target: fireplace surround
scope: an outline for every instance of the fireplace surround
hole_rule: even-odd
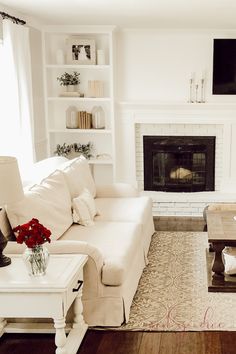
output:
[[[201,216],[205,206],[211,203],[225,202],[226,203],[235,202],[236,196],[236,105],[227,103],[209,103],[201,104],[167,103],[143,102],[122,102],[119,106],[119,132],[118,141],[120,142],[117,154],[117,180],[131,183],[137,186],[142,194],[151,196],[153,203],[153,215],[182,215]],[[213,191],[190,192],[168,192],[162,191],[144,190],[144,181],[143,136],[215,136],[215,187]]]
[[[188,192],[211,191],[215,191],[214,175],[215,177],[215,136],[143,136],[144,168],[144,190],[172,192]]]

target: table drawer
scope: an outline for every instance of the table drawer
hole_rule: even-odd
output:
[[[68,287],[67,294],[67,309],[69,308],[75,299],[78,294],[79,291],[82,291],[83,281],[83,270],[80,270],[80,271],[73,279],[71,283]]]

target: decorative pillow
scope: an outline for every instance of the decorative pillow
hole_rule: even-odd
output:
[[[71,197],[72,199],[76,197],[81,194],[85,187],[86,188],[87,188],[90,192],[93,197],[97,196],[96,195],[96,188],[90,169],[89,165],[86,159],[82,156],[79,157],[74,159],[70,161],[65,163],[64,166],[60,167],[60,169],[64,174],[70,191]]]
[[[71,200],[69,191],[63,173],[60,171],[56,171],[46,178],[38,185],[34,185],[25,193],[25,197],[23,200],[16,203],[7,205],[6,209],[9,221],[12,227],[13,228],[19,225],[27,222],[33,218],[37,218],[40,222],[42,224],[52,232],[51,239],[57,239],[70,227],[73,222],[71,212]]]
[[[96,205],[95,204],[94,199],[89,191],[90,190],[84,189],[82,193],[77,197],[73,199],[72,205],[73,211],[73,221],[82,225],[86,226],[94,224],[93,220],[96,214],[97,215]]]
[[[94,224],[93,219],[92,219],[88,208],[85,202],[78,197],[73,199],[72,205],[73,211],[73,215],[72,213],[74,223],[77,223],[84,226],[90,226]]]

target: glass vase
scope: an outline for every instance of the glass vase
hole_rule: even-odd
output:
[[[32,248],[26,248],[26,249],[23,255],[23,259],[25,263],[28,270],[29,275],[34,276],[40,276],[45,274],[49,259],[49,253],[46,247],[42,245],[39,245]]]

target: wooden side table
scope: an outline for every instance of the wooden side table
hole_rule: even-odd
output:
[[[0,269],[0,336],[4,333],[55,333],[56,354],[76,354],[82,340],[88,327],[84,321],[82,313],[83,309],[81,300],[82,292],[83,268],[87,260],[87,256],[81,255],[51,255],[46,275],[38,277],[32,277],[28,275],[26,267],[22,259],[22,255],[11,256],[12,263],[8,266]],[[49,323],[45,324],[39,323],[11,323],[6,321],[5,318],[52,318],[54,322],[54,327]],[[69,336],[65,335],[65,320],[68,310],[73,303],[74,309],[74,321],[71,328],[68,328]]]

